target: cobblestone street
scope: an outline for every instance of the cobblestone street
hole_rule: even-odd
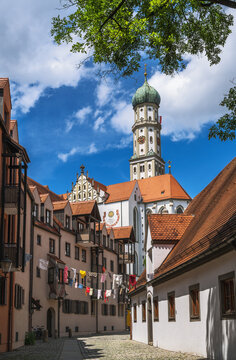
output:
[[[11,353],[0,354],[0,360],[74,360],[91,359],[95,360],[99,359],[110,360],[150,360],[154,359],[161,360],[178,360],[182,359],[193,360],[199,360],[204,358],[189,354],[177,353],[155,348],[150,346],[129,340],[129,334],[108,334],[106,335],[101,335],[75,338],[71,339],[65,338],[63,339],[51,340],[47,343],[38,342],[33,346],[25,346]]]

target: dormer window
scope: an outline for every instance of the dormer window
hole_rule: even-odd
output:
[[[66,215],[66,228],[69,229],[70,229],[70,216]]]
[[[46,223],[50,225],[51,223],[51,211],[47,209],[46,210]]]
[[[39,213],[39,205],[35,203],[34,206],[33,217],[34,215],[35,219],[38,219]]]

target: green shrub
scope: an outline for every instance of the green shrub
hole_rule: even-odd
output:
[[[35,334],[32,332],[27,332],[25,336],[25,345],[34,345],[35,343]]]

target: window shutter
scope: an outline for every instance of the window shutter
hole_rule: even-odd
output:
[[[85,302],[85,314],[88,314],[88,302]]]

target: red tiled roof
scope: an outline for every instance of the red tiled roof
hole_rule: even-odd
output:
[[[47,224],[37,220],[35,220],[35,225],[45,230],[55,234],[55,235],[59,235],[59,233],[55,228],[50,226]]]
[[[133,227],[131,226],[124,226],[122,227],[113,227],[114,237],[117,240],[122,240],[129,239],[133,241],[135,241],[133,231]]]
[[[40,197],[41,203],[45,203],[46,199],[48,198],[49,194],[40,194]]]
[[[146,276],[146,270],[145,268],[139,277],[136,284],[136,289],[134,286],[130,291],[130,293],[134,292],[136,290],[140,287],[146,284],[147,283]]]
[[[191,200],[190,196],[187,193],[178,182],[171,174],[164,174],[166,175],[161,175],[144,179],[137,180],[141,193],[142,198],[145,203],[149,202],[158,201],[166,199],[178,199]]]
[[[65,262],[64,262],[56,256],[52,254],[49,254],[48,252],[48,256],[53,259],[53,260],[57,262],[65,265]]]
[[[236,158],[234,158],[218,175],[203,191],[194,198],[188,208],[185,210],[184,215],[194,215],[194,217],[184,233],[182,238],[170,253],[159,268],[156,271],[156,277],[182,264],[207,250],[216,243],[225,239],[227,229],[233,233],[233,225],[236,232],[235,220],[236,218]]]
[[[63,201],[59,201],[53,202],[53,209],[54,211],[61,210],[65,209],[65,208],[69,202],[70,201],[67,200]]]
[[[150,228],[151,235],[152,241],[176,241],[180,240],[193,218],[192,214],[190,216],[179,214],[152,214],[148,216],[148,221]]]
[[[85,201],[70,203],[72,210],[72,214],[75,215],[90,215],[92,212],[95,205],[95,200],[90,200],[92,201]]]
[[[58,201],[62,201],[62,199],[60,195],[58,195],[49,189],[48,186],[46,186],[42,185],[29,177],[27,177],[28,185],[31,186],[36,186],[39,193],[40,194],[50,194],[50,197],[53,202]]]
[[[98,187],[105,192],[107,191],[107,186],[106,186],[103,184],[89,177],[87,177],[87,181],[91,183],[91,186],[93,182],[94,184],[93,186],[96,191]]]
[[[131,195],[133,190],[136,183],[136,181],[130,181],[128,182],[120,183],[107,186],[107,192],[109,195],[109,196],[105,203],[110,203],[127,200],[129,199]]]

